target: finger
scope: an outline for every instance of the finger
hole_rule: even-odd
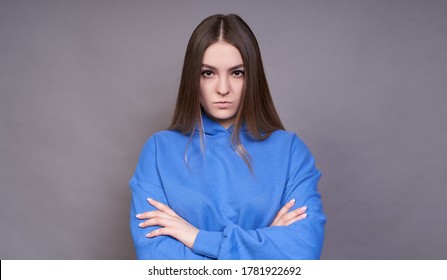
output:
[[[145,235],[147,236],[145,237],[152,238],[157,236],[170,235],[169,233],[169,229],[165,228],[161,228],[157,229]]]
[[[307,218],[307,213],[304,213],[300,215],[288,221],[287,221],[285,225],[287,226],[297,221]]]
[[[306,212],[307,208],[306,206],[303,206],[283,215],[275,224],[273,224],[271,225],[278,226],[284,226],[288,225],[290,220],[294,220],[295,219]]]
[[[164,204],[151,198],[148,198],[147,200],[151,205],[160,210],[170,215],[174,216],[178,216],[171,208]]]
[[[139,215],[143,221],[137,225],[142,228],[143,228],[151,226],[155,226],[164,224],[163,220],[169,221],[168,220],[176,219],[177,218],[168,215],[158,210],[157,211],[145,212]]]
[[[278,222],[284,214],[285,214],[292,208],[295,203],[295,199],[292,199],[282,207],[275,217],[272,223],[272,225]]]
[[[159,210],[153,210],[155,211],[150,211],[141,213],[136,215],[136,218],[141,219],[148,219],[158,217],[166,217],[164,218],[173,217],[168,214]]]
[[[304,206],[299,208],[298,208],[284,215],[283,216],[281,220],[287,223],[288,221],[293,219],[306,212],[307,208],[308,207]]]
[[[145,221],[140,223],[139,226],[145,228],[143,227],[155,226],[166,227],[170,227],[179,222],[179,221],[177,218],[170,216],[166,217],[159,217],[151,218]]]

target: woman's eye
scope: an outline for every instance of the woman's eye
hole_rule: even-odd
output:
[[[213,73],[211,70],[203,70],[202,72],[202,76],[205,77],[212,77]]]
[[[233,76],[238,77],[242,77],[244,75],[244,71],[242,70],[236,70],[233,72]]]

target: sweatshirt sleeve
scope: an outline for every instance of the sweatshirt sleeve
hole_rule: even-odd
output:
[[[324,225],[326,221],[322,206],[321,197],[317,189],[317,184],[321,174],[315,167],[315,162],[310,152],[301,140],[295,138],[291,153],[291,172],[287,181],[281,204],[282,206],[293,198],[297,200],[292,210],[307,205],[307,217],[288,226],[276,226],[250,230],[246,230],[235,224],[228,224],[222,232],[200,231],[196,239],[193,249],[196,253],[219,259],[319,259],[322,251],[324,236]]]
[[[141,228],[137,225],[143,221],[136,218],[137,214],[144,212],[157,210],[147,202],[147,198],[152,198],[168,205],[159,176],[156,163],[156,139],[153,135],[145,144],[142,151],[134,174],[129,183],[132,194],[130,210],[130,229],[133,240],[137,258],[142,259],[164,260],[169,259],[204,259],[204,257],[195,253],[183,244],[170,236],[159,236],[155,238],[147,238],[145,235],[159,227],[153,227]]]

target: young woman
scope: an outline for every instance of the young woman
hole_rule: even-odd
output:
[[[323,243],[325,218],[316,185],[321,175],[316,168],[311,153],[305,145],[295,134],[285,131],[273,104],[264,72],[258,43],[250,28],[238,15],[213,15],[202,21],[192,34],[187,47],[175,112],[170,129],[153,134],[143,147],[135,173],[130,182],[132,194],[130,226],[138,259],[319,259]]]

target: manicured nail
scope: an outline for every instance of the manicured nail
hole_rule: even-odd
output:
[[[153,202],[154,200],[151,198],[147,198],[148,203],[149,202]]]
[[[289,202],[290,204],[294,204],[295,203],[295,199],[291,199]]]
[[[142,227],[143,226],[143,222],[139,224],[139,227]]]
[[[151,233],[149,233],[145,235],[147,236],[145,237],[151,237]]]
[[[137,213],[136,218],[142,218],[142,214],[138,214]]]
[[[307,210],[307,206],[304,206],[300,208],[301,210],[306,211]]]

